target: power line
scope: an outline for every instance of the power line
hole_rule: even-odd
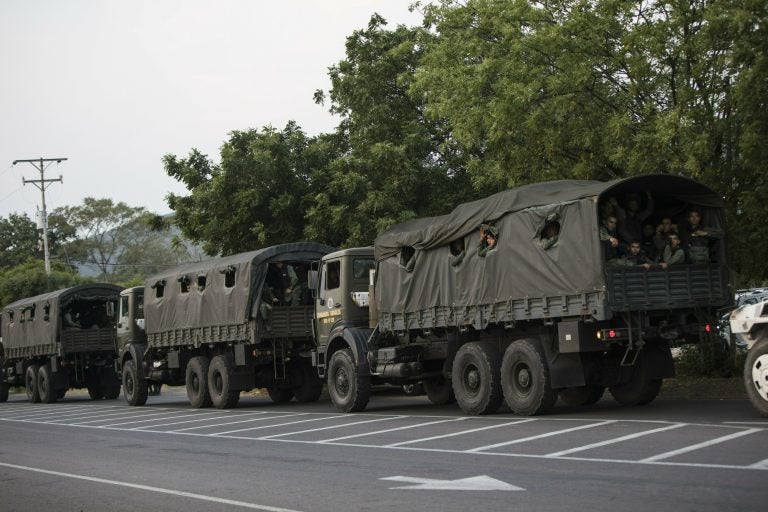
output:
[[[51,271],[47,230],[48,225],[45,195],[45,191],[51,183],[58,182],[63,183],[63,179],[61,175],[56,179],[45,179],[45,171],[51,162],[55,162],[59,163],[68,159],[66,158],[41,158],[37,159],[26,159],[14,160],[12,164],[14,166],[20,162],[30,163],[34,167],[40,172],[40,179],[36,180],[28,180],[23,177],[23,185],[30,183],[36,186],[41,191],[42,197],[42,224],[44,248],[45,268],[46,274],[50,275]]]

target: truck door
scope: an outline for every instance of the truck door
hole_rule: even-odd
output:
[[[318,342],[320,346],[327,344],[330,333],[335,323],[341,319],[343,303],[342,305],[343,295],[341,285],[341,259],[323,262],[320,270],[319,291],[315,306],[316,315]]]
[[[146,340],[146,335],[144,330],[143,307],[143,287],[135,287],[129,289],[123,290],[120,295],[118,311],[117,333],[118,349],[121,352],[128,343],[144,343]]]

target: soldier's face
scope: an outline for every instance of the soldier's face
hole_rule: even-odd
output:
[[[487,236],[486,234],[486,243],[488,248],[494,248],[496,244],[497,240],[493,235],[488,234]]]
[[[672,247],[676,247],[679,245],[680,241],[680,239],[675,235],[671,235],[669,238],[670,243]]]
[[[701,218],[700,214],[697,212],[693,211],[689,213],[688,218],[689,223],[694,226],[698,226],[700,224]]]
[[[639,244],[634,244],[634,243],[630,245],[630,250],[631,254],[636,256],[637,255],[640,253],[641,247]]]

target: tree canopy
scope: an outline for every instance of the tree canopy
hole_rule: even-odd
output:
[[[218,164],[193,149],[187,159],[165,156],[166,172],[186,185],[191,194],[168,196],[183,232],[211,252],[230,253],[302,238],[342,246],[370,244],[377,233],[397,222],[447,211],[460,202],[522,184],[565,178],[605,180],[648,173],[672,173],[692,177],[722,192],[728,206],[733,264],[742,284],[768,281],[768,271],[761,261],[768,252],[768,228],[762,220],[768,192],[764,176],[768,155],[764,142],[768,128],[767,4],[751,0],[596,0],[556,0],[538,3],[525,0],[446,0],[422,5],[423,26],[390,28],[378,14],[347,38],[345,58],[329,68],[330,91],[315,91],[315,99],[340,118],[335,132],[308,137],[294,122],[281,131],[270,128],[233,132],[223,146]]]

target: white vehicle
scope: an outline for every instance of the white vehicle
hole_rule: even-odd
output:
[[[768,417],[768,298],[755,304],[748,304],[734,310],[730,316],[730,326],[732,334],[741,342],[745,344],[748,350],[744,371],[744,376],[747,393],[753,405],[762,416]]]

